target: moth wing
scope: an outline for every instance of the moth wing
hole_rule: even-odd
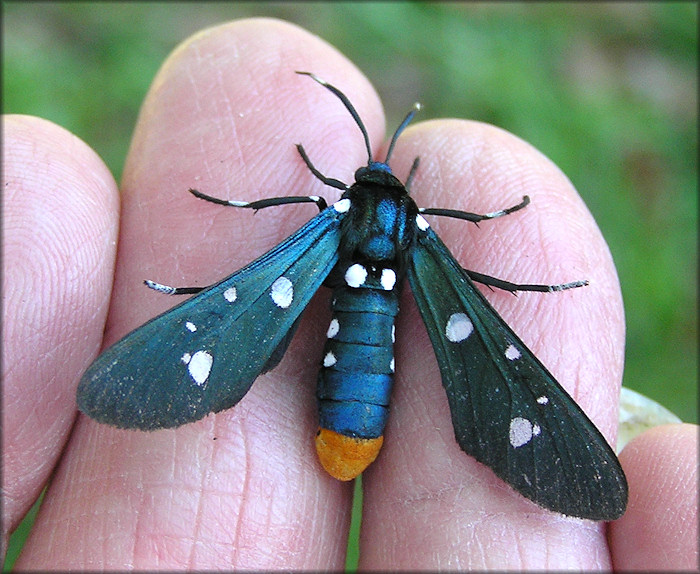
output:
[[[288,238],[250,264],[218,283],[144,324],[107,349],[89,368],[80,381],[77,393],[79,409],[95,419],[118,427],[148,430],[175,427],[233,406],[244,396],[257,376],[277,363],[289,342],[291,330],[295,327],[297,319],[336,262],[340,235],[340,214],[332,208],[327,208]]]
[[[617,458],[600,432],[549,372],[500,317],[476,287],[433,230],[429,227],[426,232],[420,232],[408,266],[408,278],[436,354],[449,403],[457,442],[463,450],[491,468],[498,476],[526,497],[540,505],[563,514],[596,520],[614,520],[624,513],[627,500],[627,483]]]

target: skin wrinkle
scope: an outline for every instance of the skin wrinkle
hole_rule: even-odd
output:
[[[407,509],[413,509],[423,505],[427,502],[437,502],[442,504],[446,501],[458,501],[467,498],[464,493],[468,494],[474,489],[465,487],[463,479],[458,479],[452,483],[444,482],[442,488],[429,488],[422,485],[417,486],[421,490],[414,495],[405,495],[400,497],[396,497],[391,504],[395,506],[401,506]],[[471,484],[475,484],[480,488],[486,486],[488,487],[488,483],[484,483],[476,474],[475,477],[470,477]],[[480,464],[476,460],[474,464]]]
[[[223,77],[223,69],[217,68],[215,73],[217,90],[222,96],[220,102],[223,106],[225,113],[220,113],[216,115],[221,118],[226,118],[229,122],[234,132],[233,139],[235,145],[235,149],[239,154],[239,158],[242,157],[241,148],[241,141],[235,129],[235,116],[229,95],[225,85],[225,81]],[[224,121],[218,123],[219,131],[219,135],[222,139],[226,136],[224,126]],[[243,169],[247,171],[247,163],[241,163]]]
[[[234,527],[233,546],[231,556],[231,564],[241,564],[241,560],[240,543],[242,539],[242,529],[245,522],[244,518],[247,512],[248,500],[254,499],[246,494],[251,490],[252,461],[247,436],[244,428],[246,418],[237,425],[240,431],[237,437],[239,441],[244,454],[243,476],[241,492],[236,520]]]
[[[267,562],[274,563],[274,558],[279,550],[283,550],[286,556],[288,553],[289,543],[287,534],[288,530],[288,526],[280,527],[277,521],[278,517],[276,513],[276,502],[280,501],[282,497],[276,497],[274,492],[278,489],[273,485],[267,484],[267,490],[261,498],[262,505],[258,504],[256,513],[258,520],[254,522],[255,526],[254,530],[258,530],[262,532],[276,532],[278,540],[276,548],[270,547],[267,552],[261,553]],[[255,565],[259,563],[260,549],[252,540],[247,543],[248,550],[247,563]],[[262,520],[259,518],[262,514]],[[286,504],[286,500],[282,502]]]
[[[227,114],[217,114],[216,128],[220,139],[229,142],[230,156],[226,157],[228,165],[235,165],[240,175],[236,175],[246,182],[251,178],[250,174],[255,172],[255,166],[249,166],[249,162],[246,160],[240,135],[237,124],[237,119],[241,118],[234,115],[231,103],[225,85],[221,69],[217,73],[217,82],[221,82],[218,86],[217,92],[220,96]],[[207,158],[205,161],[205,167],[207,174],[216,174],[220,166],[216,165],[210,168],[210,163]],[[207,149],[207,142],[202,141],[203,149]],[[208,154],[205,153],[203,157],[208,158]]]
[[[56,285],[51,284],[51,277],[55,277],[58,269],[56,258],[52,251],[49,242],[48,249],[37,249],[39,255],[33,261],[24,257],[18,257],[16,262],[7,262],[9,272],[6,276],[5,281],[15,283],[21,281],[22,285],[13,290],[18,300],[8,299],[7,311],[16,313],[21,310],[22,316],[17,318],[17,331],[24,335],[37,336],[43,333],[39,330],[49,328],[46,315],[53,315],[57,306],[54,300],[56,295]],[[40,293],[45,291],[50,297],[49,301],[42,301],[40,297],[26,297],[27,293]],[[27,236],[27,242],[36,243],[35,237]],[[34,249],[28,246],[27,251]],[[10,326],[16,322],[10,321]],[[7,336],[17,336],[11,333]],[[26,333],[28,328],[31,333]]]
[[[473,197],[469,190],[474,181],[469,177],[480,164],[475,161],[483,151],[485,144],[483,139],[476,137],[469,140],[468,156],[464,148],[460,146],[458,155],[448,153],[453,146],[451,139],[446,135],[436,138],[429,157],[425,157],[424,150],[416,150],[412,155],[421,157],[421,162],[416,177],[416,184],[430,185],[430,189],[428,194],[431,198],[430,207],[449,206],[456,209],[462,208],[466,209]],[[459,202],[455,202],[455,189],[453,185],[446,185],[443,173],[444,168],[448,166],[448,162],[459,163],[459,170],[454,170],[462,174],[458,181],[466,181],[468,185],[464,187],[464,191],[459,193],[457,197],[464,197],[464,206]],[[427,130],[435,122],[428,120],[409,127],[404,134],[404,138],[414,133]],[[461,125],[468,129],[469,125],[478,123],[465,120],[447,120]],[[431,158],[446,158],[438,162],[433,162]],[[445,218],[430,218],[437,223]],[[446,196],[450,199],[441,199]],[[400,143],[397,150],[401,147]]]
[[[192,546],[189,558],[189,569],[197,569],[201,560],[206,561],[208,555],[223,555],[231,545],[236,546],[235,540],[220,541],[216,536],[214,541],[206,542],[207,536],[211,536],[214,519],[210,517],[211,507],[206,505],[207,500],[215,495],[218,500],[225,500],[230,493],[227,482],[218,480],[218,474],[227,470],[221,471],[218,461],[226,458],[229,438],[227,428],[222,422],[221,417],[214,415],[211,433],[204,434],[198,442],[208,452],[206,461],[198,460],[197,466],[204,469],[201,476],[195,523],[191,541]],[[213,531],[229,533],[229,525],[222,516],[216,520],[216,527]],[[214,438],[219,438],[212,445],[206,444]],[[208,528],[204,528],[205,521],[210,521]],[[224,518],[229,519],[229,515]]]
[[[141,511],[136,513],[134,528],[134,535],[130,550],[131,561],[130,565],[133,566],[138,567],[138,562],[137,558],[138,554],[139,544],[146,540],[147,536],[141,534],[145,529],[143,525],[144,515]],[[138,496],[138,500],[135,504],[135,508],[143,509],[147,507],[146,502],[146,489],[142,488],[137,489]],[[109,540],[108,536],[103,535],[103,544],[107,545]],[[108,556],[106,550],[103,550],[103,556]],[[139,483],[143,483],[142,477]]]
[[[215,452],[218,444],[214,444],[210,452],[209,457],[208,464],[206,465],[207,471],[201,473],[199,479],[200,489],[193,489],[198,494],[197,498],[195,514],[193,525],[192,537],[190,551],[187,561],[187,569],[192,570],[197,568],[196,563],[196,553],[202,527],[202,516],[204,511],[203,506],[203,494],[206,490],[207,479],[209,478],[210,470],[213,466],[213,460],[215,457]],[[214,429],[216,429],[216,420],[214,424]]]
[[[515,563],[521,564],[524,570],[528,570],[528,558],[528,554],[527,548],[530,546],[527,544],[523,545],[523,541],[521,537],[514,534],[514,532],[509,532],[509,537],[513,542],[512,546],[514,549],[516,555],[520,558]],[[493,567],[494,565],[488,564]]]

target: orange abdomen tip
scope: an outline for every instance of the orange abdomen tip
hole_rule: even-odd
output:
[[[350,481],[362,473],[376,458],[383,444],[383,436],[372,439],[357,438],[345,436],[328,429],[319,429],[315,440],[316,448],[321,464],[328,473],[335,478],[342,481]]]

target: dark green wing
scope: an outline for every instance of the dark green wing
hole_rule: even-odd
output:
[[[596,520],[614,520],[624,513],[627,500],[627,483],[617,458],[602,435],[579,407],[542,364],[498,315],[430,227],[420,233],[409,263],[408,278],[434,348],[449,401],[457,441],[463,450],[491,468],[495,473],[519,492],[539,505],[563,514]]]
[[[107,349],[89,368],[80,382],[77,394],[79,408],[95,420],[120,427],[146,430],[175,427],[233,406],[244,396],[257,376],[277,363],[288,344],[297,319],[336,262],[340,233],[340,221],[344,215],[329,207],[276,247],[236,273],[141,326]]]

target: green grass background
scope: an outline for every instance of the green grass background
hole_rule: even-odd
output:
[[[247,16],[273,16],[297,23],[338,47],[366,73],[384,100],[390,126],[395,126],[415,100],[425,105],[420,118],[463,117],[493,123],[532,143],[561,167],[586,201],[610,246],[622,284],[627,322],[625,385],[661,403],[687,421],[697,423],[697,3],[540,3],[413,3],[40,3],[4,2],[2,112],[43,116],[71,130],[95,149],[119,179],[140,104],[163,59],[181,41],[204,27]],[[18,532],[13,538],[5,567],[11,566],[25,534]],[[356,545],[348,561],[351,568],[356,562]]]

